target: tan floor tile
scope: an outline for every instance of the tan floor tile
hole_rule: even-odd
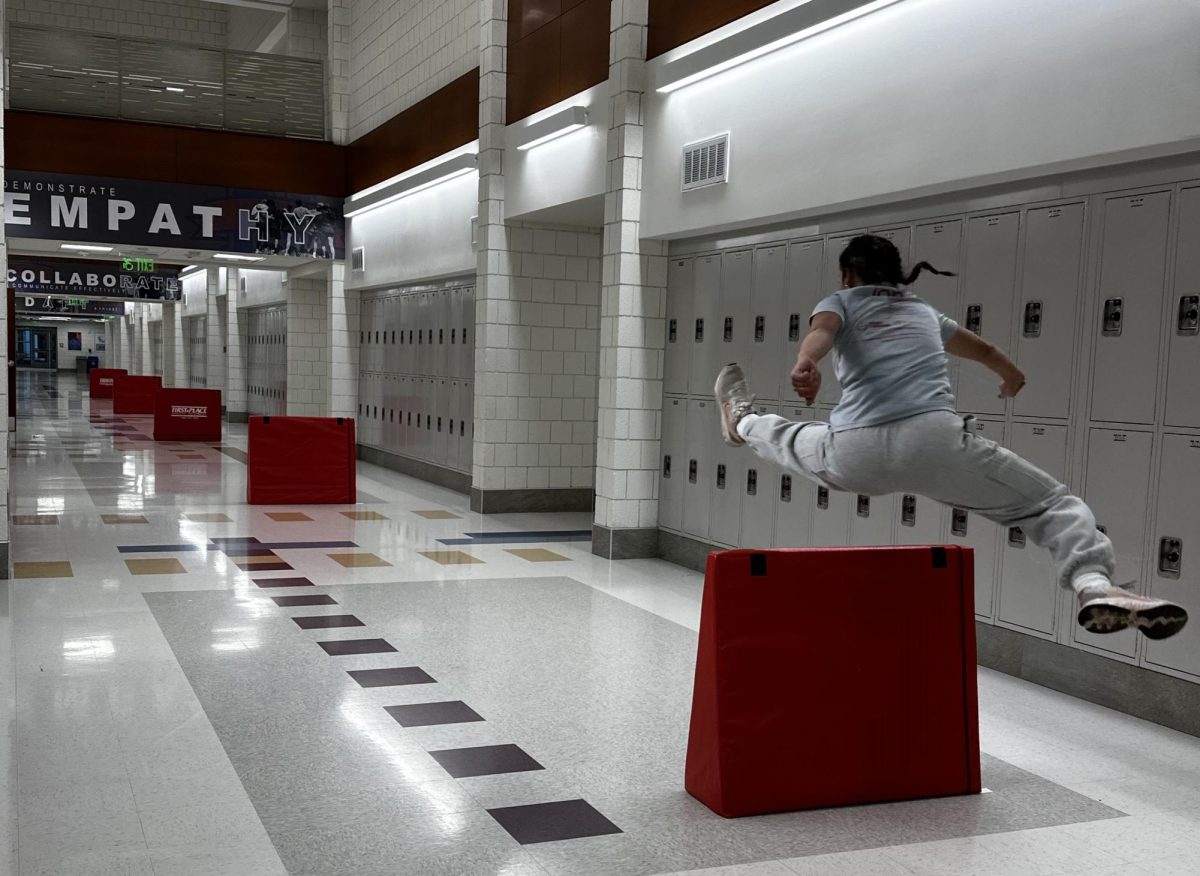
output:
[[[330,558],[344,567],[349,568],[388,567],[392,565],[372,553],[350,553],[346,554],[327,554]]]
[[[390,519],[375,511],[342,511],[341,514],[349,519],[359,521],[380,521]]]
[[[461,517],[450,512],[442,510],[418,510],[413,512],[414,513],[427,519],[461,519]]]
[[[506,552],[527,560],[533,562],[550,562],[569,561],[569,558],[545,549],[539,548],[529,548],[525,549],[506,549]]]
[[[277,522],[311,522],[312,518],[302,512],[266,512],[266,516]]]
[[[40,562],[17,562],[13,563],[14,576],[19,579],[38,578],[69,578],[75,576],[70,562],[64,561],[42,561]]]
[[[143,515],[123,514],[101,514],[102,519],[105,524],[146,524],[150,521]]]
[[[211,523],[221,523],[232,522],[232,518],[225,514],[221,513],[199,513],[185,515],[186,519],[192,522]]]
[[[33,515],[13,515],[11,520],[14,525],[57,525],[60,519],[58,515],[48,514],[37,514]]]
[[[152,559],[126,559],[125,562],[131,573],[137,575],[180,574],[188,572],[178,560],[173,558],[154,558]]]
[[[434,561],[444,565],[471,564],[477,564],[485,562],[462,551],[419,551],[420,554]]]

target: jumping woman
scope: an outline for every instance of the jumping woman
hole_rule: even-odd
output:
[[[922,261],[905,277],[898,250],[888,239],[865,234],[852,239],[839,258],[843,287],[817,304],[790,376],[793,389],[811,406],[821,386],[820,361],[833,349],[835,373],[844,392],[828,423],[794,423],[778,416],[753,413],[754,398],[737,363],[722,368],[715,386],[723,439],[731,446],[749,445],[758,455],[830,489],[873,496],[901,492],[917,494],[982,515],[1005,527],[1019,526],[1034,543],[1051,551],[1062,585],[1078,594],[1080,625],[1093,633],[1108,633],[1133,627],[1154,640],[1178,634],[1188,620],[1183,607],[1113,586],[1115,563],[1112,542],[1098,529],[1090,507],[1048,474],[992,441],[976,436],[958,413],[948,374],[946,353],[983,364],[1001,378],[1000,397],[1013,398],[1025,384],[1024,375],[1005,354],[908,291],[922,270],[949,275]]]

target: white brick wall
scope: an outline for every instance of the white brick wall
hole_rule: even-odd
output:
[[[327,309],[328,283],[325,278],[293,278],[288,285],[287,318],[287,411],[288,415],[323,416],[328,415],[328,362],[329,326]]]
[[[356,0],[349,4],[350,38],[349,138],[354,140],[476,67],[479,61],[480,0]]]
[[[327,28],[327,100],[330,136],[336,144],[345,144],[349,142],[349,115],[351,100],[350,62],[352,50],[351,35],[352,12],[351,7],[352,0],[329,0]]]
[[[326,299],[328,335],[325,348],[328,397],[327,415],[353,417],[357,415],[359,353],[358,334],[360,326],[360,293],[356,290],[347,290],[345,286],[345,264],[339,263],[331,266]]]
[[[224,5],[197,0],[47,0],[7,0],[7,21],[134,37],[143,37],[189,43],[209,47],[224,48],[226,44],[226,11]]]
[[[315,59],[325,59],[327,54],[327,14],[325,9],[294,7],[288,11],[288,45],[287,54],[292,57]]]

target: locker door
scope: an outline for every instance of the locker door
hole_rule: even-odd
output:
[[[877,230],[873,230],[872,233],[889,240],[897,247],[904,265],[909,266],[911,259],[912,230],[908,225],[903,227]]]
[[[666,398],[664,406],[662,433],[662,458],[660,466],[659,511],[659,527],[677,532],[682,528],[684,482],[687,476],[687,463],[684,457],[684,439],[687,422],[687,401],[679,398]]]
[[[958,320],[960,325],[971,330],[1002,350],[1009,351],[1012,306],[1016,277],[1016,260],[1020,214],[1015,212],[998,215],[975,217],[968,221],[964,272],[964,303],[959,314],[951,317]],[[958,389],[959,410],[981,414],[1004,415],[1007,402],[999,397],[997,380],[992,372],[977,363],[969,363],[960,366]]]
[[[449,353],[450,313],[449,294],[447,290],[441,290],[433,295],[435,323],[432,329],[435,345],[435,374],[441,377],[450,377]]]
[[[694,330],[692,322],[692,310],[694,282],[693,259],[671,259],[668,265],[667,318],[664,371],[664,393],[669,394],[687,394],[690,368],[690,354],[693,346]]]
[[[741,533],[742,503],[746,469],[752,455],[745,452],[745,448],[730,447],[721,440],[715,405],[706,429],[710,441],[713,471],[711,482],[712,486],[712,498],[709,531],[709,539],[723,545],[736,546]]]
[[[774,519],[779,468],[751,454],[741,453],[744,458],[740,467],[740,484],[741,502],[740,535],[737,545],[741,547],[770,548],[774,542]],[[756,405],[755,411],[760,414],[776,414],[777,406],[773,405]]]
[[[774,517],[774,547],[803,547],[811,544],[811,530],[816,488],[812,482],[800,476],[786,472],[775,466],[767,466],[767,476],[772,478],[776,505]],[[778,407],[777,414],[795,422],[813,420],[813,410],[801,404],[785,404]]]
[[[413,413],[413,405],[412,378],[407,375],[403,375],[394,379],[394,390],[397,395],[397,408],[398,427],[395,435],[394,452],[410,456],[412,455],[411,424]]]
[[[384,355],[380,366],[382,371],[393,374],[398,373],[399,369],[401,350],[399,334],[399,299],[394,295],[390,295],[382,300],[379,314],[385,340],[384,349]]]
[[[823,298],[841,289],[842,285],[841,272],[839,262],[840,254],[854,237],[863,232],[855,231],[828,238],[824,250],[825,265],[823,271],[823,280],[817,299],[813,302],[814,306]],[[822,380],[822,387],[818,400],[821,404],[834,405],[840,401],[841,389],[834,375],[834,358],[836,354],[831,352],[821,364]],[[811,311],[805,318],[806,322],[811,315]]]
[[[1113,542],[1117,564],[1114,582],[1140,581],[1144,565],[1143,547],[1149,503],[1149,482],[1153,436],[1150,432],[1091,429],[1088,438],[1087,472],[1083,497],[1094,512],[1098,525],[1105,530]],[[1132,631],[1107,634],[1090,634],[1073,622],[1072,627],[1075,642],[1132,658],[1135,654],[1138,634]]]
[[[420,380],[420,398],[419,402],[420,424],[418,440],[419,458],[428,461],[432,458],[432,419],[435,402],[436,390],[433,378],[423,376]],[[423,303],[424,308],[428,303]],[[429,310],[425,310],[426,315]]]
[[[463,318],[461,335],[464,340],[462,353],[463,359],[462,372],[465,378],[473,383],[475,376],[475,332],[476,322],[475,287],[468,287],[463,290]],[[471,465],[470,460],[467,467]]]
[[[707,393],[714,381],[720,362],[721,327],[718,323],[722,260],[721,255],[709,255],[696,258],[693,263],[693,283],[692,287],[693,323],[691,333],[692,349],[689,366],[689,392],[693,394]]]
[[[415,373],[415,334],[416,298],[411,294],[406,294],[399,297],[397,305],[399,312],[400,322],[398,328],[398,337],[402,332],[403,336],[398,356],[399,372],[410,375]]]
[[[439,465],[445,465],[447,458],[448,417],[450,388],[450,380],[440,377],[432,381],[434,389],[433,410],[433,427],[430,434],[432,440],[431,455],[432,461]],[[439,303],[435,297],[434,302],[435,306]],[[442,320],[438,319],[439,329]]]
[[[1021,277],[1021,293],[1015,317],[1016,342],[1014,348],[1014,360],[1026,375],[1028,383],[1014,401],[1016,415],[1067,418],[1069,411],[1082,267],[1081,261],[1084,226],[1084,206],[1079,203],[1027,211],[1023,238],[1025,243]]]
[[[1159,192],[1144,195],[1115,197],[1105,200],[1103,241],[1101,255],[1099,298],[1095,331],[1097,336],[1093,374],[1091,419],[1106,421],[1149,424],[1154,423],[1158,375],[1158,351],[1170,206],[1170,192]]]
[[[708,400],[688,400],[687,404],[685,446],[683,518],[682,526],[684,533],[706,541],[709,536],[709,526],[715,468],[715,455],[711,435],[718,434],[713,402]]]
[[[754,272],[750,303],[749,325],[750,353],[744,364],[751,389],[765,399],[778,398],[784,361],[781,354],[786,342],[786,321],[782,320],[787,250],[785,245],[759,248],[754,255]]]
[[[973,548],[975,555],[975,610],[978,617],[989,619],[994,618],[996,584],[995,569],[998,550],[999,527],[985,518],[960,508],[951,508],[948,514],[947,527],[943,540],[946,544],[959,544]],[[1004,423],[973,419],[972,423],[976,434],[1000,444],[1004,444]]]
[[[949,220],[917,225],[914,231],[912,261],[927,261],[940,270],[958,273],[962,236],[962,220]],[[926,272],[913,284],[912,291],[942,313],[957,320],[961,315],[958,305],[959,294],[958,277],[949,277],[930,274]],[[960,366],[957,360],[951,358],[949,372],[952,387],[957,387]]]
[[[1059,591],[1058,577],[1048,551],[1033,544],[1018,527],[1001,531],[1001,569],[996,620],[1051,637],[1055,634]],[[1009,448],[1060,481],[1065,483],[1068,453],[1068,435],[1066,426],[1013,423]]]
[[[1153,596],[1175,601],[1195,611],[1200,582],[1200,536],[1195,522],[1200,519],[1200,438],[1167,434],[1162,439],[1162,462],[1157,505],[1155,537],[1151,547],[1153,564],[1150,591]],[[1200,676],[1200,643],[1195,634],[1185,633],[1163,641],[1148,640],[1145,659],[1148,663]]]
[[[896,497],[892,495],[877,496],[871,497],[857,494],[850,497],[848,544],[863,546],[890,545],[894,543],[893,534],[896,511]]]
[[[1170,333],[1165,422],[1171,426],[1200,427],[1200,307],[1200,248],[1195,244],[1200,238],[1200,188],[1183,189],[1180,195],[1179,229],[1177,241],[1174,293],[1169,300]]]
[[[464,472],[471,473],[473,466],[473,431],[474,427],[473,404],[473,382],[469,381],[463,383],[462,410],[462,420],[460,424],[461,439],[463,443],[461,452]]]
[[[843,546],[849,544],[849,517],[851,513],[853,495],[819,486],[813,483],[811,493],[812,532],[811,543],[814,547]]]
[[[904,494],[896,497],[892,510],[895,522],[894,533],[894,543],[904,545],[934,545],[944,543],[946,527],[946,508],[939,503],[926,497],[913,494]]]
[[[815,306],[824,294],[822,279],[824,243],[820,239],[794,243],[789,246],[787,278],[781,330],[785,339],[780,353],[779,400],[791,402],[797,398],[791,386],[790,375],[800,344],[807,331],[810,317]]]
[[[718,360],[707,385],[711,386],[716,374],[716,369],[730,362],[737,362],[745,366],[749,364],[751,347],[751,289],[753,281],[754,250],[727,252],[723,257],[722,284],[719,299],[720,338]]]
[[[448,340],[449,344],[447,358],[450,376],[460,380],[465,376],[462,372],[463,358],[461,354],[462,345],[461,340],[462,310],[462,288],[455,288],[448,291],[449,310],[448,321]]]

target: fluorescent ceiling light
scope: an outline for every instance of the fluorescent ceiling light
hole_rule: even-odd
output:
[[[62,243],[59,248],[63,250],[84,252],[107,253],[112,252],[115,247],[80,244]]]
[[[228,253],[217,253],[213,255],[214,259],[231,261],[248,262],[256,262],[263,261],[265,257]]]
[[[346,199],[344,203],[344,217],[349,218],[455,178],[475,172],[477,165],[477,155],[474,151],[453,153],[447,157],[433,161],[371,187]]]
[[[588,117],[586,109],[580,106],[571,106],[518,130],[516,143],[518,150],[527,150],[586,127]]]
[[[654,86],[659,93],[669,93],[752,60],[829,30],[900,1],[896,0],[807,0],[801,3],[714,41],[694,51],[679,56],[656,67]]]
[[[169,92],[182,93],[186,90],[181,87],[169,86],[165,86],[165,90]]]

